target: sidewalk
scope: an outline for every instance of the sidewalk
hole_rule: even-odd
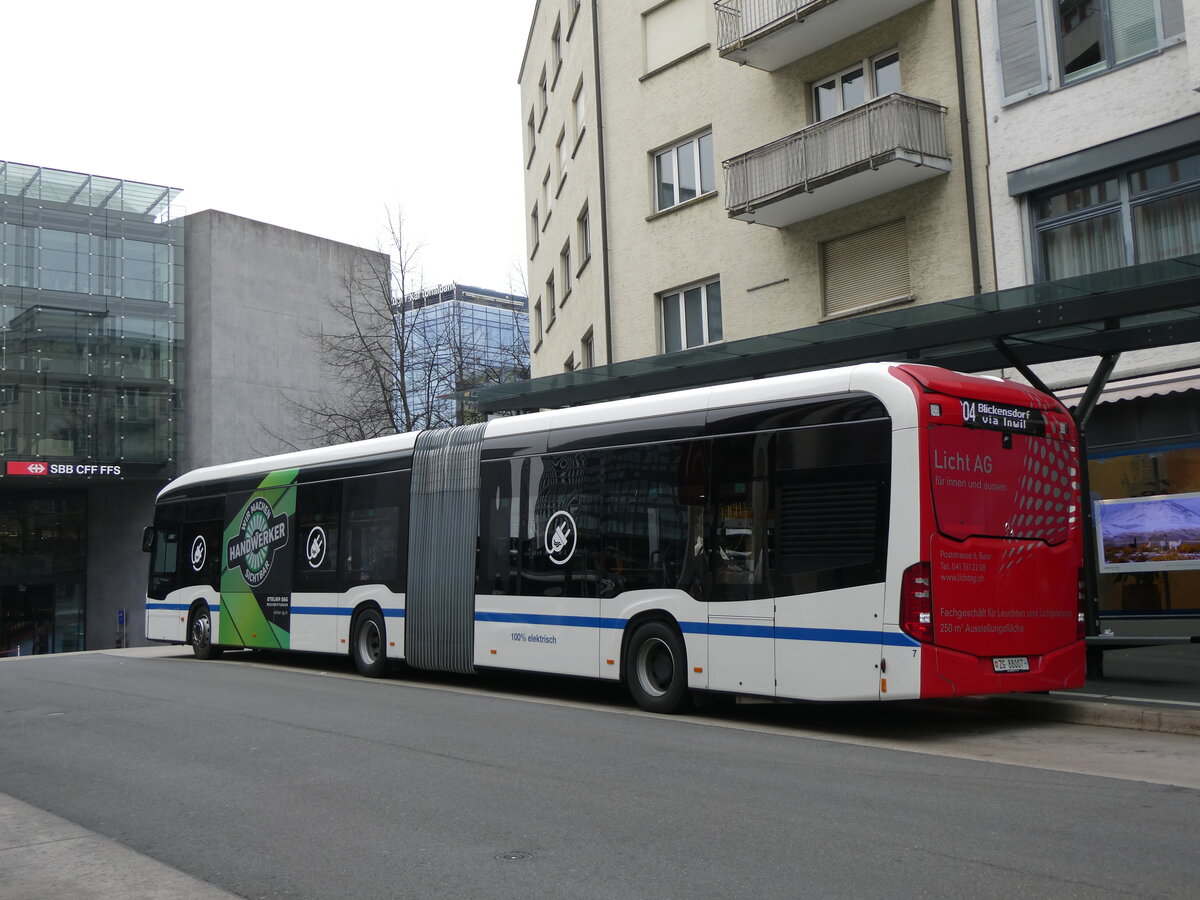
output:
[[[1070,691],[1056,691],[1046,695],[1008,695],[978,699],[978,706],[1000,713],[1053,721],[1200,736],[1200,644],[1177,644],[1106,651],[1104,655],[1104,677],[1088,679],[1082,688]]]
[[[235,896],[150,858],[56,815],[0,793],[0,900],[59,900],[64,897],[115,900],[219,900]]]

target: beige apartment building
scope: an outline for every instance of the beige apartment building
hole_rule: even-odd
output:
[[[541,376],[787,330],[888,308],[940,301],[995,289],[979,38],[974,4],[935,0],[538,0],[519,75],[525,136],[525,183],[533,376]]]

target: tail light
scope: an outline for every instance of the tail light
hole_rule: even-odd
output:
[[[1086,637],[1087,627],[1087,612],[1086,583],[1084,570],[1080,567],[1078,575],[1077,613],[1076,636],[1076,640],[1082,640]]]
[[[932,643],[934,635],[932,612],[931,567],[929,562],[919,562],[908,567],[903,574],[901,595],[900,624],[903,631],[920,642]]]

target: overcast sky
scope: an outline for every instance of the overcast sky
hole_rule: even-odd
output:
[[[516,81],[535,0],[338,0],[329,4],[264,0],[109,0],[3,3],[1,55],[10,97],[0,118],[0,159],[179,187],[186,213],[212,208],[372,249],[385,241],[386,209],[402,209],[408,232],[421,240],[420,275],[426,287],[452,280],[500,290],[520,289],[525,255],[519,90]]]

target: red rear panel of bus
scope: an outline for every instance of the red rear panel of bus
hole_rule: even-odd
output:
[[[921,429],[925,507],[922,511],[923,559],[928,565],[930,627],[923,635],[921,694],[928,697],[1072,688],[1084,683],[1085,657],[1081,621],[1082,529],[1076,432],[1068,412],[1054,399],[1017,383],[961,375],[918,366],[902,366],[917,391]]]

